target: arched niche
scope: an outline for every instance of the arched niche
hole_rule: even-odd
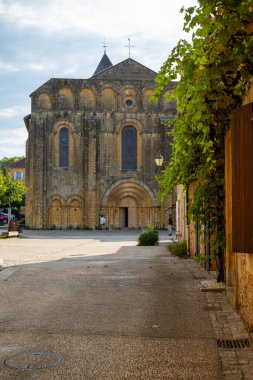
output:
[[[74,97],[73,93],[71,89],[67,87],[62,87],[64,88],[59,89],[57,93],[57,100],[58,108],[62,110],[71,109],[75,108],[74,107]]]
[[[152,88],[150,88],[143,91],[143,109],[146,111],[153,111],[157,109],[158,105],[158,103],[156,102],[152,102],[151,104],[150,99],[152,95],[153,97],[154,91]]]
[[[85,110],[91,111],[95,109],[96,107],[96,96],[93,90],[89,88],[84,88],[80,91],[79,98],[79,107]]]
[[[82,226],[82,207],[81,202],[77,199],[73,199],[69,202],[68,207],[68,226],[71,227],[78,227]]]
[[[51,227],[55,227],[59,228],[62,227],[63,221],[63,208],[61,200],[57,199],[53,199],[55,200],[52,200],[49,210],[49,226]]]
[[[117,104],[116,100],[116,96],[115,91],[111,88],[105,88],[101,90],[100,95],[100,102],[101,110],[106,111],[112,111],[116,110],[116,104]]]
[[[38,95],[37,102],[37,106],[39,109],[46,110],[50,110],[52,108],[52,104],[50,95],[46,93],[42,93]]]

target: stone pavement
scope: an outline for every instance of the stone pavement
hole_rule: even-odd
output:
[[[224,380],[253,380],[253,352],[249,336],[244,324],[239,315],[234,311],[232,307],[228,302],[226,295],[223,293],[206,293],[207,300],[216,338],[219,342],[219,354],[221,361]]]
[[[205,292],[209,311],[213,326],[214,331],[217,341],[219,355],[222,367],[223,380],[253,380],[253,345],[244,323],[239,315],[228,301],[226,294],[226,284],[222,283],[217,283],[214,277],[215,273],[208,273],[208,278],[200,281],[200,291]],[[194,276],[201,279],[207,273],[201,266],[197,266]]]
[[[224,293],[202,292],[203,288],[214,287],[213,275],[208,273],[192,260],[184,260],[171,256],[165,247],[135,247],[138,233],[49,231],[27,231],[22,239],[17,238],[0,241],[0,251],[7,268],[0,272],[0,380],[94,380],[160,380],[252,380],[253,351],[249,344],[247,332],[240,318],[230,306]],[[20,371],[2,366],[8,356],[26,352],[37,352],[36,363],[44,363],[39,353],[43,351],[57,354],[64,359],[63,363],[52,369],[33,370],[34,361],[25,363],[30,369]],[[20,358],[12,359],[15,365],[24,364]],[[162,246],[166,244],[167,236],[161,233]]]
[[[244,323],[239,315],[229,303],[225,293],[226,287],[224,283],[217,283],[213,277],[213,273],[209,273],[209,279],[201,280],[200,283],[200,291],[205,292],[208,305],[209,311],[218,345],[219,355],[222,367],[223,379],[226,380],[253,380],[253,354],[252,343]],[[202,275],[200,274],[206,272],[199,266],[196,272],[197,277]]]

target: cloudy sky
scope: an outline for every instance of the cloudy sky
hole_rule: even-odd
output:
[[[5,156],[25,155],[25,142],[27,138],[27,132],[22,118],[30,112],[30,95],[33,91],[52,77],[69,78],[89,78],[94,72],[103,54],[103,48],[102,43],[104,38],[108,45],[107,53],[113,64],[117,64],[128,57],[128,50],[125,46],[131,37],[131,44],[135,46],[132,50],[131,57],[157,72],[179,39],[187,37],[182,33],[183,17],[179,11],[182,6],[188,7],[196,4],[198,0],[158,0],[154,1],[142,0],[0,0],[0,110],[0,159]]]

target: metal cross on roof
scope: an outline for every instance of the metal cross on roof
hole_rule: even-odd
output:
[[[127,47],[129,50],[129,57],[130,59],[131,49],[132,48],[136,46],[132,45],[131,46],[130,39],[130,38],[128,38],[129,44],[124,46]]]
[[[105,40],[105,36],[104,39],[102,43],[104,48],[104,53],[106,53],[106,50],[107,44]]]

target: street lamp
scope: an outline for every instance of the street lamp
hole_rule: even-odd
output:
[[[159,172],[156,174],[161,174],[161,168],[163,164],[164,159],[160,151],[159,151],[156,157],[155,158],[155,163],[158,168],[160,169],[156,170],[158,169],[155,170]],[[164,224],[162,220],[163,219],[162,212],[162,207],[164,210],[164,205],[163,207],[160,203],[160,227]],[[159,190],[159,185],[158,187],[158,192]],[[154,177],[157,179],[157,176]]]
[[[155,158],[155,162],[158,167],[161,167],[163,163],[164,159],[161,153],[160,154],[160,150]]]

